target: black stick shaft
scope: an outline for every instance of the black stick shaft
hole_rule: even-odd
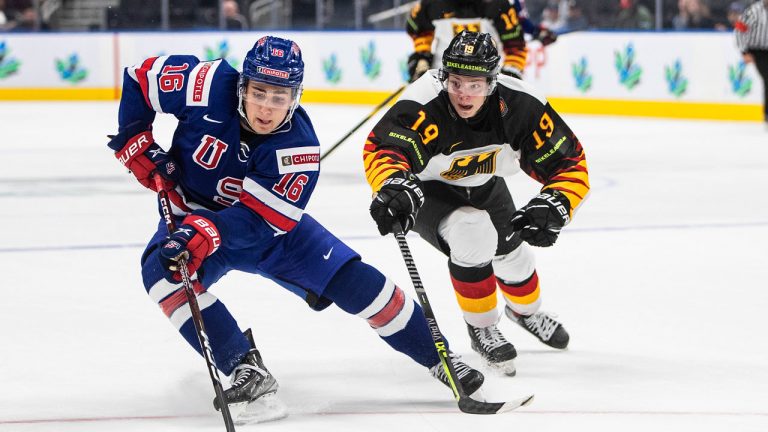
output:
[[[340,139],[325,152],[320,158],[321,162],[324,159],[334,151],[362,126],[368,121],[379,111],[404,90],[406,86],[403,85],[390,95],[386,99],[376,106],[372,112],[356,125],[345,135]]]
[[[437,351],[448,377],[455,398],[459,400],[466,397],[452,362],[450,361],[445,341],[439,328],[417,269],[409,248],[408,244],[399,222],[394,223],[393,232],[396,239],[420,303]]]
[[[215,394],[218,399],[227,432],[235,432],[235,428],[228,405],[225,402],[224,394],[220,379],[213,358],[212,350],[205,329],[201,311],[195,294],[191,282],[186,259],[180,258],[178,262],[182,280],[183,288],[191,311],[191,315],[201,348],[215,392]],[[158,197],[165,223],[169,234],[173,233],[176,229],[174,220],[170,209],[170,205],[167,192],[164,188],[162,177],[158,174],[154,173],[154,180],[158,193]]]

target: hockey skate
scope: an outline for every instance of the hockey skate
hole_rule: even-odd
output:
[[[235,424],[258,423],[280,419],[287,416],[287,408],[277,395],[278,383],[265,366],[259,352],[255,347],[250,329],[244,332],[250,343],[252,348],[235,369],[231,376],[231,387],[223,392]],[[217,397],[214,402],[215,410],[221,410]]]
[[[537,337],[540,341],[549,346],[554,348],[561,349],[567,348],[569,341],[569,335],[561,323],[556,320],[550,315],[544,312],[537,312],[529,316],[517,315],[509,306],[505,306],[505,313],[508,318],[519,325],[527,331]]]
[[[479,390],[484,381],[484,377],[481,372],[472,368],[463,362],[459,356],[449,351],[449,358],[453,365],[464,392],[469,396]],[[451,387],[445,368],[442,361],[430,368],[431,375],[439,380],[446,386]]]
[[[467,324],[468,332],[470,336],[472,349],[481,355],[481,356],[490,366],[499,370],[509,376],[514,376],[516,372],[514,361],[517,355],[516,351],[513,345],[505,339],[495,324],[487,327],[481,328]]]

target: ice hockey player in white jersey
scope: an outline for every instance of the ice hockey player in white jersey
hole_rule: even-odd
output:
[[[565,349],[569,342],[569,336],[562,324],[541,310],[540,286],[530,245],[542,247],[552,246],[589,191],[588,171],[584,152],[578,139],[549,103],[521,80],[499,74],[500,55],[489,34],[463,31],[454,38],[442,56],[442,68],[428,72],[408,87],[400,98],[371,131],[364,147],[364,169],[375,196],[369,209],[382,235],[391,232],[393,221],[399,221],[449,257],[448,269],[455,294],[467,325],[473,347],[487,362],[514,376],[516,351],[498,329],[497,288],[502,292],[507,317],[551,347]],[[504,178],[521,170],[543,185],[538,195],[517,210]]]
[[[440,67],[442,54],[454,36],[464,30],[487,33],[491,35],[504,56],[500,73],[521,78],[526,65],[528,53],[526,34],[546,45],[556,41],[558,35],[540,24],[535,24],[527,15],[523,0],[421,0],[413,8],[406,21],[406,31],[413,41],[414,49],[408,60],[410,82],[415,81],[429,69]]]

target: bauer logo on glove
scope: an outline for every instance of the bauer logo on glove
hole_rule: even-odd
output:
[[[520,232],[520,237],[525,241],[534,246],[545,247],[552,246],[556,241],[561,230],[570,220],[570,203],[564,194],[556,190],[548,190],[537,195],[525,206],[513,213],[510,223],[513,229]]]

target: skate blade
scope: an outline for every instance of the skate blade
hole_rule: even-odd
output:
[[[516,375],[516,368],[513,359],[502,362],[497,363],[487,362],[488,366],[493,369],[504,374],[504,375],[512,377]]]
[[[234,423],[238,425],[262,423],[281,419],[288,416],[288,411],[287,407],[275,393],[266,394],[251,402],[243,403],[229,404],[230,411],[234,420]]]

